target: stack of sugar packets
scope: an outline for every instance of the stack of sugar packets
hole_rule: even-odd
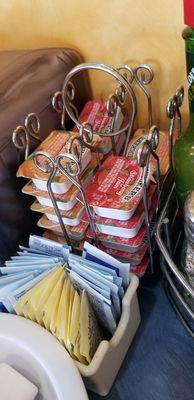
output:
[[[47,190],[47,182],[49,175],[41,172],[35,165],[33,161],[33,154],[37,151],[41,150],[47,153],[54,158],[59,154],[67,151],[67,142],[79,134],[75,126],[72,132],[58,131],[53,131],[45,141],[29,156],[27,160],[22,163],[17,172],[17,176],[31,179],[22,189],[23,193],[36,197],[35,201],[31,207],[32,210],[44,214],[38,221],[38,226],[51,231],[58,236],[63,235],[51,200]],[[83,205],[77,201],[78,189],[70,180],[58,172],[52,184],[52,190],[56,198],[58,207],[60,211],[68,234],[71,240],[78,243],[84,240],[86,231],[88,227],[88,221],[82,221],[82,216],[84,209]],[[89,101],[85,106],[79,118],[79,122],[88,122],[94,131],[109,133],[112,125],[112,118],[108,114],[104,103],[96,100],[94,101]],[[95,152],[93,154],[88,148],[84,147],[82,154],[80,180],[83,188],[87,184],[92,177],[95,169],[98,165]],[[110,152],[112,148],[110,138],[103,138],[94,134],[92,145],[94,149],[98,147],[102,157]],[[123,114],[118,107],[115,123],[115,129],[119,129],[123,121]],[[123,144],[125,139],[125,134],[123,134],[120,140],[116,139],[117,152]],[[43,165],[46,160],[44,156],[40,156],[38,162]]]
[[[40,324],[48,330],[65,346],[72,358],[86,364],[90,362],[105,332],[110,335],[114,334],[121,315],[121,302],[130,280],[130,265],[119,261],[88,243],[85,243],[82,257],[71,254],[71,249],[67,246],[32,234],[29,239],[29,247],[20,246],[18,253],[5,263],[5,266],[0,268],[0,303],[1,311],[6,311],[20,315]]]

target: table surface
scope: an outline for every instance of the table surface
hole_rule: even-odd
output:
[[[141,324],[125,359],[110,393],[103,399],[110,400],[194,400],[194,341],[181,324],[179,320],[168,301],[164,292],[163,285],[163,280],[161,276],[158,280],[148,279],[141,286],[138,293],[139,298],[142,320]],[[99,400],[103,398],[91,392],[89,392],[89,400]]]

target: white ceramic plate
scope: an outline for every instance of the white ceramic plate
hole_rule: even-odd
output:
[[[77,400],[89,400],[82,380],[80,374],[73,361],[63,346],[59,343],[55,337],[37,324],[24,318],[15,315],[0,313],[0,363],[6,363],[15,369],[38,387],[39,393],[36,400],[62,400],[66,399]]]

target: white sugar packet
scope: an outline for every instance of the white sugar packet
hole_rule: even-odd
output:
[[[117,320],[120,316],[121,312],[121,308],[120,301],[118,293],[118,287],[112,282],[106,280],[103,276],[92,270],[88,273],[88,269],[82,265],[78,262],[74,261],[74,263],[69,263],[69,267],[81,277],[85,278],[86,280],[95,284],[105,290],[109,288],[111,293],[112,303],[113,301],[114,312]]]
[[[92,288],[84,281],[81,278],[78,274],[71,270],[69,274],[70,279],[74,286],[78,291],[82,291],[84,288],[86,291],[90,302],[93,307],[95,313],[101,326],[108,330],[113,335],[116,329],[116,322],[113,315],[111,308],[111,301],[106,299],[106,298],[97,292]]]

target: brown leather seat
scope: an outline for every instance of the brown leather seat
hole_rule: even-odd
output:
[[[19,242],[24,238],[25,234],[35,231],[35,215],[30,212],[29,205],[33,200],[22,194],[21,189],[24,184],[24,180],[15,177],[16,171],[20,163],[24,159],[24,154],[15,148],[12,142],[12,133],[16,126],[24,124],[24,120],[28,113],[33,112],[38,113],[41,128],[40,133],[42,139],[46,137],[54,128],[60,128],[60,116],[52,109],[51,102],[51,98],[54,92],[61,89],[62,83],[67,73],[76,65],[83,62],[82,56],[76,51],[69,49],[54,49],[46,49],[0,52],[0,260],[3,261],[13,254]],[[91,97],[91,92],[87,75],[85,75],[75,81],[76,93],[76,97],[75,104],[80,112],[85,102]],[[30,145],[30,151],[34,149],[37,145],[36,139],[32,139]]]

